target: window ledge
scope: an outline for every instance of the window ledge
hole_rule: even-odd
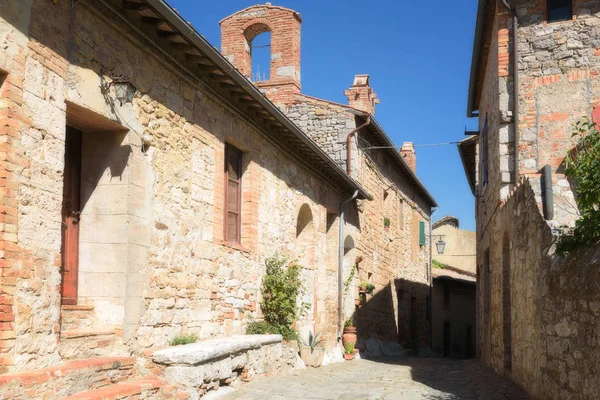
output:
[[[226,247],[243,252],[247,253],[251,253],[251,249],[248,248],[239,243],[225,241],[220,239],[216,239],[215,238],[214,243],[221,246]]]

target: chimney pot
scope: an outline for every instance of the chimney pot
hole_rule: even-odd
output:
[[[370,76],[367,74],[359,74],[354,77],[353,85],[349,89],[344,91],[344,93],[348,98],[349,106],[351,107],[368,113],[374,116],[375,104],[379,104],[379,100],[370,85]]]
[[[408,165],[415,174],[416,172],[416,153],[415,148],[413,142],[404,142],[404,143],[401,148],[400,153],[403,158]]]

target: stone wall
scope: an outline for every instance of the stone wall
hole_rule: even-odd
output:
[[[600,392],[600,386],[597,380],[599,348],[597,336],[600,292],[595,284],[597,280],[600,251],[596,245],[565,258],[555,256],[553,244],[555,240],[547,223],[539,213],[534,191],[528,180],[523,180],[519,186],[502,206],[492,224],[491,230],[493,235],[505,239],[494,241],[490,247],[491,316],[492,320],[491,351],[490,365],[498,372],[510,377],[522,386],[536,399],[596,399]],[[510,307],[505,307],[508,296]]]
[[[11,3],[0,19],[0,68],[7,73],[0,101],[0,129],[6,162],[2,172],[2,265],[0,331],[2,335],[0,365],[3,371],[17,371],[55,364],[60,361],[56,346],[60,328],[60,267],[62,186],[65,129],[68,123],[84,131],[84,177],[82,193],[87,201],[81,221],[80,301],[93,303],[98,319],[107,325],[124,325],[123,339],[135,350],[166,345],[177,334],[195,333],[202,339],[244,332],[248,322],[260,319],[260,286],[265,258],[279,251],[297,257],[306,244],[296,236],[300,207],[309,207],[312,224],[307,234],[315,254],[302,266],[311,307],[302,329],[321,332],[328,346],[336,340],[337,304],[337,240],[330,239],[337,234],[339,193],[264,137],[258,129],[196,81],[192,81],[131,33],[131,29],[98,5],[80,3],[71,11],[69,2],[34,1]],[[241,244],[223,242],[224,142],[244,150],[243,219]],[[114,88],[102,93],[101,82],[115,76],[125,76],[137,89],[132,105],[114,101]],[[140,135],[150,135],[152,146],[143,147]],[[346,230],[350,235],[357,229],[349,225]]]
[[[598,4],[587,1],[574,1],[574,19],[567,21],[548,23],[544,20],[546,3],[542,1],[515,1],[519,21],[518,43],[519,59],[519,135],[518,139],[519,177],[527,177],[536,199],[538,213],[542,213],[542,170],[545,165],[551,165],[554,203],[554,219],[547,222],[552,229],[573,225],[578,213],[570,183],[564,177],[565,157],[577,139],[571,137],[571,124],[582,117],[594,117],[594,110],[600,103],[600,55],[597,51],[600,19],[597,14],[600,9]],[[478,147],[477,188],[477,214],[478,265],[484,265],[486,251],[502,238],[501,233],[492,231],[499,207],[508,196],[515,183],[514,168],[513,99],[512,54],[512,18],[502,4],[489,1],[486,19],[485,40],[482,51],[487,64],[479,66],[486,71],[480,78],[481,94],[479,101],[479,130],[481,134]],[[502,328],[502,321],[493,315],[484,319],[485,309],[478,310],[480,321],[478,335],[478,353],[487,360],[494,351],[503,352],[500,347],[493,349],[493,342],[483,340],[482,336],[489,325],[490,333]],[[484,308],[483,298],[486,291],[487,276],[483,273],[478,288],[482,302],[479,307]],[[483,180],[483,158],[487,158],[489,182]],[[483,154],[484,130],[486,134],[487,155]]]
[[[347,146],[347,136],[356,126],[355,115],[349,111],[347,107],[333,103],[316,99],[301,95],[296,95],[296,101],[288,107],[286,115],[299,127],[335,161],[346,170]],[[356,138],[353,138],[353,151],[354,161],[356,161]]]

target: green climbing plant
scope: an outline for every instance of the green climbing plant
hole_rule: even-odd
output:
[[[600,238],[600,133],[595,123],[586,118],[582,118],[576,122],[573,129],[572,136],[579,136],[576,147],[567,155],[565,175],[575,184],[576,200],[580,215],[573,229],[568,230],[559,237],[557,244],[557,254],[565,255],[577,249],[587,246]]]
[[[283,255],[276,254],[266,259],[266,273],[262,283],[261,290],[263,299],[262,306],[264,321],[251,323],[247,328],[247,332],[256,333],[279,333],[287,340],[295,340],[299,337],[293,326],[295,322],[305,314],[311,305],[305,302],[299,302],[299,298],[305,293],[305,286],[300,277],[300,266]]]

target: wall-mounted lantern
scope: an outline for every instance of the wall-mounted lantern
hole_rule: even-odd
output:
[[[437,253],[441,255],[444,253],[446,243],[440,238],[436,243],[436,245]]]
[[[124,81],[117,81],[112,83],[115,89],[115,97],[119,102],[122,107],[124,102],[131,103],[135,94],[136,89],[131,83]]]

